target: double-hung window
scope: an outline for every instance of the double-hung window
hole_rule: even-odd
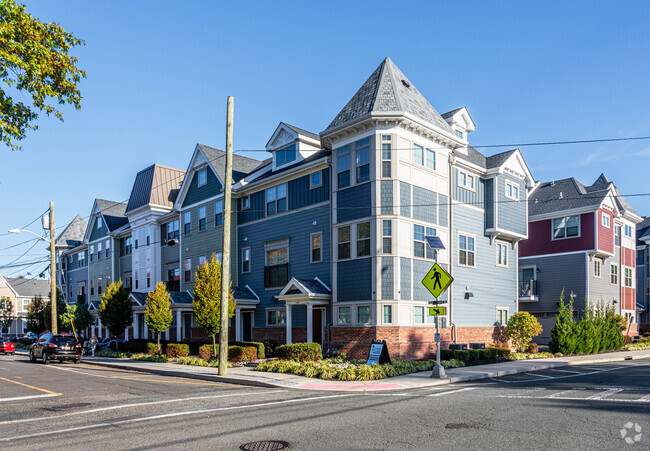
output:
[[[415,306],[414,309],[414,323],[417,324],[424,324],[425,317],[424,313],[425,313],[424,307],[420,306]]]
[[[625,236],[632,238],[632,228],[631,226],[626,224],[625,226],[624,224],[624,232]]]
[[[346,187],[350,185],[350,146],[345,146],[337,150],[337,184],[338,188],[342,188]]]
[[[295,144],[283,149],[277,150],[275,154],[276,158],[276,166],[280,166],[295,160],[296,158],[296,148]]]
[[[206,205],[199,207],[198,211],[199,223],[198,221],[199,227],[199,231],[203,231],[206,230],[207,226],[206,213]]]
[[[391,171],[392,149],[392,135],[382,135],[381,138],[382,162],[382,177],[391,177]]]
[[[266,211],[268,216],[286,211],[287,207],[287,184],[282,184],[277,186],[270,188],[266,190]]]
[[[618,266],[611,263],[610,268],[610,283],[613,285],[618,285]]]
[[[357,234],[356,251],[357,257],[368,256],[370,255],[370,222],[358,223],[356,227]]]
[[[459,265],[464,266],[475,267],[475,237],[464,234],[459,234]]]
[[[91,279],[90,282],[90,294],[92,297],[95,293],[94,284],[94,279]]]
[[[199,188],[207,183],[207,168],[199,171],[198,170],[197,177],[197,184]]]
[[[136,229],[134,232],[134,246],[136,250],[138,249],[139,245],[139,230]]]
[[[346,325],[351,324],[351,307],[338,307],[338,324],[341,325]]]
[[[435,152],[431,149],[426,149],[418,144],[414,144],[414,163],[425,167],[429,169],[435,170],[436,165],[435,156]]]
[[[357,323],[364,324],[366,324],[370,323],[371,319],[371,307],[366,305],[367,306],[358,306],[357,309]]]
[[[506,198],[519,201],[519,186],[516,184],[509,182],[506,181],[505,190],[506,190],[505,194]]]
[[[102,243],[100,242],[98,243],[97,244],[97,259],[100,260],[102,259]]]
[[[315,172],[310,175],[310,189],[313,189],[322,186],[322,171],[317,171],[319,172]]]
[[[184,225],[184,235],[190,235],[191,233],[191,211],[187,211],[183,213]]]
[[[368,137],[355,143],[356,171],[356,183],[361,183],[369,180],[370,176],[370,141]]]
[[[282,287],[289,281],[288,272],[288,246],[284,247],[280,247],[272,246],[272,248],[266,250],[265,284],[265,288]]]
[[[413,155],[414,163],[421,166],[424,166],[424,149],[421,145],[414,144],[413,147]]]
[[[150,226],[146,226],[145,232],[146,234],[146,246],[149,246],[151,242],[150,235],[151,237],[151,230]]]
[[[246,248],[242,248],[242,273],[250,273],[251,269],[251,248],[249,247],[244,247]]]
[[[496,313],[497,315],[496,319],[496,323],[501,326],[503,326],[507,325],[508,317],[508,308],[501,307],[497,307]]]
[[[203,255],[205,256],[199,256],[199,261],[198,266],[199,268],[206,264],[207,260],[207,256]]]
[[[496,266],[507,267],[508,265],[508,253],[507,244],[498,242],[496,244]]]
[[[602,262],[600,259],[594,259],[594,277],[599,278],[601,278],[601,274]]]
[[[89,250],[89,258],[90,262],[93,262],[94,260],[94,255],[95,249],[94,245],[90,245]]]
[[[106,240],[105,243],[105,253],[107,258],[111,257],[110,256],[110,240]]]
[[[286,324],[286,310],[267,310],[267,326],[282,326]]]
[[[132,237],[130,236],[125,239],[125,255],[128,255],[132,253]]]
[[[392,254],[392,220],[383,220],[382,227],[382,254]]]
[[[191,272],[192,270],[191,259],[185,259],[184,262],[184,282],[191,282]]]
[[[215,226],[222,226],[223,224],[223,199],[215,201]]]
[[[146,277],[146,287],[149,288],[150,288],[151,282],[151,274],[150,270],[147,270]]]
[[[85,264],[85,251],[81,251],[83,252],[78,253],[78,263],[79,267],[83,267]]]
[[[633,282],[633,270],[630,268],[624,268],[624,286],[630,288],[634,287]]]
[[[474,191],[475,189],[475,176],[466,172],[458,170],[458,185],[463,188]]]
[[[249,209],[250,207],[250,196],[246,196],[241,198],[241,208],[242,210]]]
[[[435,170],[436,168],[436,163],[435,152],[431,149],[425,149],[425,166],[429,169]]]
[[[570,238],[579,236],[580,232],[580,217],[581,216],[577,215],[558,218],[552,219],[553,231],[553,239]]]
[[[102,293],[102,279],[100,278],[98,278],[98,285],[97,283],[98,291],[98,295],[101,295]]]
[[[310,262],[313,263],[317,263],[322,262],[322,231],[317,233],[311,234],[310,238],[311,240],[310,247],[311,245]]]
[[[386,324],[390,324],[393,322],[392,315],[392,305],[384,305],[383,308],[383,323]]]
[[[337,232],[338,240],[338,259],[346,259],[350,258],[351,254],[350,231],[350,226],[339,227]]]
[[[414,257],[433,259],[435,259],[435,249],[432,248],[426,243],[425,236],[436,236],[437,232],[434,228],[422,226],[423,225],[414,224]]]
[[[179,220],[175,220],[170,222],[167,224],[167,240],[178,239],[179,237]]]
[[[139,275],[137,270],[135,273],[135,289],[138,289],[139,287]]]
[[[605,213],[602,213],[601,220],[602,226],[609,228],[610,228],[610,218],[609,214]]]

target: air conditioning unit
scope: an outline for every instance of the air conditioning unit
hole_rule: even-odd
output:
[[[465,343],[453,343],[449,345],[449,349],[452,350],[466,350],[468,349],[468,345]]]
[[[485,349],[485,343],[470,343],[470,349]]]

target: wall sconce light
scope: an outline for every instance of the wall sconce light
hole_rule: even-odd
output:
[[[312,223],[312,226],[317,226],[317,222],[315,219]]]
[[[473,294],[472,292],[465,292],[464,300],[465,299],[469,299],[475,296]]]
[[[243,241],[246,242],[247,242],[247,237],[244,237]]]

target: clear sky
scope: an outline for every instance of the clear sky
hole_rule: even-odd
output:
[[[30,133],[20,152],[0,149],[0,274],[38,274],[47,264],[25,268],[1,269],[31,247],[32,242],[9,249],[4,248],[32,238],[28,235],[4,235],[7,229],[25,226],[47,209],[49,201],[54,201],[57,227],[66,224],[78,213],[87,218],[95,198],[123,201],[128,198],[136,172],[154,163],[186,169],[196,142],[224,149],[226,96],[235,96],[235,149],[262,149],[281,120],[317,133],[323,130],[383,59],[388,55],[440,113],[466,105],[477,126],[469,138],[472,145],[625,137],[650,135],[648,75],[650,71],[649,1],[580,2],[462,1],[340,2],[91,1],[27,0],[27,11],[43,21],[55,21],[87,43],[74,51],[88,76],[81,84],[82,109],[64,108],[64,122],[42,116],[38,131]],[[589,185],[604,171],[623,194],[650,193],[650,142],[646,141],[521,148],[535,179],[545,181],[573,176]],[[650,195],[627,198],[641,215],[650,215]],[[45,257],[44,243],[39,243],[17,262],[33,261]],[[508,149],[480,149],[488,155]],[[265,152],[244,154],[262,160]],[[39,222],[29,229],[41,233]]]

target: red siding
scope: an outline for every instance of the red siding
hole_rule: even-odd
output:
[[[635,268],[635,252],[634,250],[623,247],[621,248],[622,254],[622,259],[623,265],[631,268]]]
[[[529,222],[529,238],[519,244],[520,256],[524,257],[528,256],[559,253],[587,250],[594,249],[594,213],[586,213],[581,215],[581,228],[580,237],[556,240],[552,240],[552,220],[546,220]]]
[[[597,229],[598,249],[605,252],[612,254],[614,253],[614,222],[613,215],[610,211],[603,209],[599,209],[597,215]],[[609,218],[610,227],[602,226],[602,216],[603,214],[607,215]]]
[[[635,300],[636,296],[635,289],[631,288],[623,287],[622,290],[622,310],[635,310]]]

